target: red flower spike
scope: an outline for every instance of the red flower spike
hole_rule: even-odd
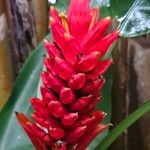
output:
[[[102,56],[103,55],[107,52],[107,51],[111,44],[118,38],[119,34],[119,33],[120,32],[116,31],[111,33],[105,37],[92,47],[88,50],[88,53],[93,52],[91,51],[99,50]]]
[[[53,92],[49,90],[44,87],[42,87],[40,88],[43,100],[43,104],[45,105],[49,103],[49,102],[53,100],[57,100],[57,99]]]
[[[85,74],[83,73],[77,73],[79,74],[74,74],[71,78],[68,85],[70,85],[68,86],[74,90],[76,90],[82,88],[85,82]]]
[[[92,16],[91,21],[89,28],[90,31],[96,24],[97,24],[99,15],[99,9],[100,8],[96,7],[92,9],[90,15],[91,13],[91,18]]]
[[[97,64],[101,55],[100,52],[96,51],[94,52],[93,52],[88,55],[82,57],[80,61],[76,64],[76,67],[75,67],[77,71],[82,72],[87,72],[93,69]]]
[[[76,144],[81,136],[84,134],[87,129],[87,127],[85,126],[81,126],[83,127],[77,127],[75,130],[71,131],[67,137],[67,143],[72,144]]]
[[[57,58],[59,56],[60,57],[61,56],[60,53],[55,46],[55,45],[50,43],[50,41],[49,41],[45,39],[44,38],[44,43],[45,49],[46,49],[49,56],[53,61],[57,55]]]
[[[70,104],[74,101],[76,97],[74,92],[69,88],[64,87],[64,89],[63,87],[60,93],[60,100],[65,104]]]
[[[45,107],[41,100],[40,100],[36,98],[32,98],[30,101],[33,107],[36,111],[40,113],[40,115],[46,119],[49,118],[49,114],[50,114],[47,107]]]
[[[40,125],[45,128],[49,129],[50,127],[54,128],[58,128],[59,126],[57,122],[56,123],[56,119],[52,118],[52,116],[48,116],[50,117],[46,120],[44,120],[46,119],[41,116],[37,115],[36,111],[35,113],[32,114],[32,118]]]
[[[100,133],[107,128],[107,125],[105,125],[99,124],[91,133],[87,134],[85,138],[82,139],[84,140],[81,140],[75,149],[76,150],[85,150],[86,148],[95,137]]]
[[[50,17],[50,23],[52,31],[53,38],[56,43],[57,43],[60,48],[63,46],[64,42],[64,35],[66,31],[65,30],[61,24],[57,23],[55,19],[52,17]]]
[[[34,114],[36,113],[32,113],[31,115],[34,120],[41,126],[47,128],[51,127],[50,126],[50,125],[45,122],[44,119],[39,117],[38,115],[38,117]]]
[[[36,136],[42,139],[45,135],[46,133],[36,125],[30,122],[28,123],[27,123],[29,128],[31,129]]]
[[[65,42],[64,44],[63,42],[62,51],[64,55],[64,56],[68,62],[72,64],[72,65],[76,63],[77,59],[77,55],[81,52],[81,49],[79,44],[73,36],[66,32],[65,34],[64,32],[64,36]]]
[[[90,126],[95,119],[95,116],[93,115],[88,115],[84,116],[84,117],[81,121],[82,126],[83,125],[86,125],[87,127]]]
[[[47,148],[45,144],[37,137],[34,136],[36,135],[34,135],[32,130],[28,127],[28,123],[29,121],[24,114],[16,112],[16,115],[17,119],[21,126],[22,126],[29,137],[37,150],[47,150]]]
[[[58,11],[53,7],[51,7],[50,14],[50,28],[52,32],[53,41],[44,40],[44,46],[47,52],[43,62],[46,69],[41,74],[42,83],[41,88],[41,98],[32,98],[31,103],[34,110],[32,114],[33,121],[29,121],[23,114],[16,114],[19,122],[26,132],[37,150],[65,150],[69,149],[80,150],[84,150],[97,134],[101,133],[108,125],[101,125],[100,123],[106,115],[106,113],[96,109],[97,102],[100,102],[101,96],[101,90],[105,82],[103,75],[106,71],[112,62],[112,60],[101,60],[101,57],[105,54],[112,43],[118,38],[119,32],[116,31],[106,36],[106,31],[111,22],[110,17],[98,20],[99,12],[99,8],[90,8],[90,0],[71,0],[68,12],[68,15],[62,14],[58,14]]]
[[[48,135],[45,135],[42,139],[42,140],[46,145],[51,146],[54,144],[54,140],[52,139],[53,138]]]
[[[71,0],[70,6],[68,12],[68,21],[69,23],[70,33],[78,39],[78,41],[82,40],[83,36],[87,33],[90,25],[91,19],[90,10],[89,3],[90,5],[90,0]]]
[[[62,59],[58,57],[55,57],[55,69],[57,73],[61,78],[65,80],[69,80],[74,73],[74,71],[70,65],[71,64],[67,64],[69,63],[67,62]]]
[[[52,27],[52,31],[54,40],[58,45],[61,49],[64,56],[67,61],[72,64],[72,65],[76,63],[77,59],[76,55],[81,51],[79,45],[73,36],[71,35],[67,32],[65,30],[60,24],[57,24],[53,23]]]
[[[46,67],[47,71],[51,72],[53,75],[56,75],[56,73],[55,69],[54,64],[51,59],[47,58],[46,59],[45,57],[43,62]]]
[[[93,46],[103,38],[106,31],[110,24],[110,17],[107,17],[99,21],[96,25],[93,30],[89,31],[89,32],[84,38],[82,41],[81,46],[82,46],[82,50],[87,53],[89,52],[89,47],[90,49],[92,45]]]
[[[53,90],[57,93],[59,93],[61,90],[65,85],[60,79],[56,77],[51,74],[46,73],[48,72],[43,72],[41,76],[42,76],[43,83],[44,83],[47,88],[51,88]]]
[[[89,130],[87,130],[87,134],[88,133],[94,130],[97,125],[103,120],[106,115],[107,114],[101,111],[94,111],[92,114],[92,116],[96,117],[95,118],[92,122],[87,125],[87,128],[88,126]]]
[[[54,140],[49,136],[41,129],[36,125],[32,123],[28,122],[30,123],[27,123],[28,128],[32,131],[34,135],[40,138],[42,142],[43,142],[47,145],[48,145],[52,146],[54,142]]]
[[[102,97],[95,97],[92,102],[88,105],[88,109],[84,111],[86,111],[86,112],[90,112],[93,111],[96,106],[99,101],[100,103],[100,98]],[[85,112],[84,112],[84,113],[85,113]]]
[[[57,128],[50,128],[49,130],[50,134],[54,139],[58,140],[62,139],[65,135],[65,133],[63,129]]]
[[[90,95],[88,96],[79,98],[78,100],[73,103],[70,107],[71,110],[76,111],[80,111],[84,109],[92,100],[92,95]]]
[[[99,91],[103,86],[105,82],[105,80],[103,79],[96,79],[98,80],[90,81],[89,81],[86,83],[85,84],[81,90],[82,93],[87,95],[88,94],[93,94]]]
[[[70,126],[74,124],[78,118],[78,113],[68,113],[70,114],[66,114],[62,119],[62,124],[65,126]]]
[[[52,5],[50,8],[50,16],[54,18],[55,19],[57,23],[61,24],[61,20],[57,11]]]
[[[62,118],[66,113],[67,115],[67,111],[63,105],[64,104],[62,104],[58,101],[51,101],[48,105],[49,110],[53,116],[57,118]]]
[[[106,60],[98,62],[97,67],[89,72],[86,76],[86,79],[94,79],[92,80],[98,79],[99,76],[103,75],[110,66],[112,63],[112,59],[108,60]]]

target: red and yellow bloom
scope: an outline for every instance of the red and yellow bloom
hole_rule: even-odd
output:
[[[90,8],[90,0],[71,0],[67,18],[59,15],[56,9],[52,7],[50,13],[51,15],[50,20],[50,24],[52,31],[53,39],[53,43],[47,40],[44,40],[44,44],[47,51],[47,56],[44,60],[44,64],[47,70],[41,73],[42,84],[41,91],[42,99],[34,98],[31,99],[31,103],[34,109],[32,116],[35,122],[32,122],[25,117],[22,113],[17,113],[18,120],[28,135],[37,150],[49,150],[47,149],[60,150],[72,149],[77,150],[84,150],[96,135],[103,131],[108,126],[99,123],[105,117],[106,113],[95,109],[96,104],[100,101],[101,96],[100,92],[105,82],[104,78],[102,76],[111,64],[113,60],[100,60],[107,51],[110,46],[118,37],[118,31],[105,35],[111,21],[109,17],[99,20],[98,19],[99,12],[98,8]]]

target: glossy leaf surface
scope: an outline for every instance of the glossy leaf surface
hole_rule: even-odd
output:
[[[150,33],[150,1],[148,0],[136,0],[125,16],[124,20],[121,23],[120,28],[119,26],[120,33],[122,36],[127,37],[131,37],[138,36]]]

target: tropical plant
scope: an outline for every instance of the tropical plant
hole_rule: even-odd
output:
[[[33,118],[40,124],[40,128],[35,124],[30,122],[23,114],[17,113],[17,117],[19,121],[28,134],[35,146],[39,147],[39,146],[52,145],[56,150],[59,144],[63,148],[68,147],[69,140],[75,140],[75,142],[69,144],[71,147],[78,144],[81,149],[88,145],[95,136],[101,131],[94,133],[96,130],[89,131],[85,126],[82,130],[71,132],[67,131],[68,123],[72,125],[76,120],[80,127],[82,120],[77,118],[79,116],[85,118],[89,121],[91,121],[91,126],[95,127],[103,117],[104,113],[99,111],[97,112],[99,120],[96,119],[97,123],[93,125],[92,119],[84,117],[84,107],[89,106],[84,102],[84,98],[90,102],[93,98],[87,97],[81,98],[81,104],[80,101],[80,97],[90,94],[91,93],[82,93],[83,85],[77,84],[75,86],[71,86],[77,79],[84,78],[85,75],[91,74],[92,80],[98,75],[96,69],[94,72],[93,68],[100,66],[101,62],[108,64],[104,68],[104,70],[98,70],[98,73],[102,74],[108,67],[110,61],[105,60],[98,62],[99,54],[93,55],[89,54],[94,48],[88,53],[88,49],[92,47],[87,44],[87,57],[81,54],[76,61],[76,52],[71,53],[62,50],[74,45],[76,49],[79,46],[74,39],[74,38],[67,33],[64,38],[60,37],[64,32],[68,31],[67,21],[65,15],[61,17],[64,29],[60,26],[60,20],[55,9],[53,7],[51,14],[52,15],[51,22],[53,37],[55,45],[53,45],[47,41],[41,44],[36,48],[21,72],[16,82],[16,85],[7,103],[0,114],[0,129],[1,127],[0,136],[0,149],[4,150],[5,149],[34,149],[31,143],[20,128],[15,128],[18,126],[14,112],[22,112],[28,116],[33,111],[28,100],[32,97],[41,97],[40,92],[41,83],[40,79],[40,74],[43,69],[42,61],[45,54],[43,46],[44,44],[48,53],[48,57],[45,58],[45,64],[47,71],[42,74],[42,81],[45,87],[41,89],[42,95],[42,101],[36,98],[32,99],[32,104],[34,108],[39,114],[32,114]],[[95,140],[94,141],[94,148],[105,150],[126,128],[144,114],[150,110],[150,103],[149,101],[142,106],[124,121],[115,129],[109,134],[108,130]],[[123,20],[119,29],[122,36],[135,36],[147,33],[149,33],[149,27],[142,28],[138,28],[138,31],[132,29],[136,28],[133,23],[135,21],[132,15],[135,13],[135,9],[137,9],[137,5],[143,5],[142,1],[135,1],[131,8]],[[41,127],[48,125],[43,120],[41,114],[46,113],[42,110],[48,110],[54,118],[59,118],[53,123],[59,122],[63,127],[66,126],[65,130],[57,130],[56,126],[50,128],[50,132],[52,143],[49,141],[49,137],[45,136],[47,132],[47,129],[44,133]],[[110,95],[109,91],[111,83],[110,71],[106,76],[106,86],[104,87],[103,104],[99,107],[108,113],[109,117],[105,120],[108,124],[110,120],[110,110],[111,112],[110,103]],[[85,36],[91,45],[98,38],[91,33],[86,37],[84,32],[88,29],[83,25],[81,32],[81,36],[75,32],[77,29],[74,20],[76,19],[69,18],[69,26],[71,22],[72,29],[71,34],[80,39]],[[104,54],[110,43],[117,38],[118,32],[115,32],[107,36],[98,42],[98,46],[101,46],[103,51],[100,53]],[[115,15],[117,11],[112,4],[109,8],[102,8],[102,12],[106,12]],[[97,16],[98,9],[96,8],[92,11],[94,15],[92,26],[95,31],[94,24],[98,15]],[[58,93],[54,95],[60,95],[60,101],[51,101],[50,98],[54,93]],[[100,20],[102,26],[108,26],[109,22],[109,18]],[[68,83],[70,88],[56,88],[55,83],[59,85]],[[63,142],[59,139],[65,138],[65,134],[69,134],[73,138],[68,138],[67,142]],[[76,109],[69,109],[69,112],[65,110],[64,105],[71,105],[73,108],[77,105]],[[79,103],[74,100],[74,90],[79,89],[77,96]],[[83,137],[88,134],[87,138],[83,138],[83,146],[79,140],[82,135],[78,133],[83,133]],[[57,78],[54,82],[54,76],[56,73],[63,82],[60,83]],[[96,117],[93,111],[87,110],[88,115]],[[79,12],[77,4],[73,4],[77,7],[71,9],[77,11],[73,13]],[[66,101],[67,92],[72,100]],[[84,60],[88,60],[89,57],[90,63],[84,63]],[[52,94],[46,89],[51,88],[53,92]],[[99,44],[107,41],[108,45]],[[98,95],[99,85],[95,90]],[[98,125],[98,130],[105,126]],[[50,34],[46,39],[52,40]],[[72,118],[69,122],[64,119]],[[69,41],[66,46],[65,40]],[[81,110],[81,115],[79,108],[83,106]],[[70,16],[72,11],[69,8]],[[146,11],[141,13],[146,15]],[[53,66],[55,63],[56,71]],[[101,78],[97,80],[104,81]],[[61,108],[61,111],[60,111],[56,108]],[[89,91],[94,89],[88,88]],[[79,128],[73,127],[74,130]],[[79,111],[78,114],[74,112]],[[57,140],[60,142],[53,142]],[[52,77],[51,81],[48,80]],[[78,70],[80,68],[84,70]],[[77,73],[74,73],[77,69]],[[83,72],[80,75],[79,72]],[[53,97],[54,99],[59,97]],[[44,144],[43,142],[49,142]],[[89,85],[94,82],[92,81]],[[92,1],[93,5],[94,1]],[[46,117],[46,121],[48,121]]]

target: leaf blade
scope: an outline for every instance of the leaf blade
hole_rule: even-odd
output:
[[[133,123],[143,115],[147,112],[150,111],[150,101],[145,102],[140,108],[139,108],[124,120],[115,128],[109,133],[111,134],[107,134],[109,135],[105,137],[107,138],[104,138],[102,142],[100,143],[99,144],[96,148],[96,150],[106,150],[113,142],[121,133]]]
[[[148,0],[136,0],[131,7],[125,16],[124,20],[121,23],[119,28],[120,32],[120,35],[124,37],[132,37],[139,36],[150,33],[150,8],[149,10],[150,5],[150,1]]]
[[[15,112],[16,111],[22,112],[26,114],[30,114],[32,110],[31,105],[30,107],[29,99],[37,94],[37,89],[40,77],[40,74],[43,68],[43,63],[42,65],[43,57],[44,53],[45,55],[45,49],[44,51],[43,43],[41,43],[33,52],[31,56],[23,68],[18,78],[17,78],[15,86],[11,95],[8,100],[6,104],[0,113],[0,149],[3,150],[7,149],[8,150],[19,150],[21,146],[23,148],[33,149],[33,147],[31,143],[22,129],[17,122],[14,111]],[[51,39],[50,35],[46,38]]]

